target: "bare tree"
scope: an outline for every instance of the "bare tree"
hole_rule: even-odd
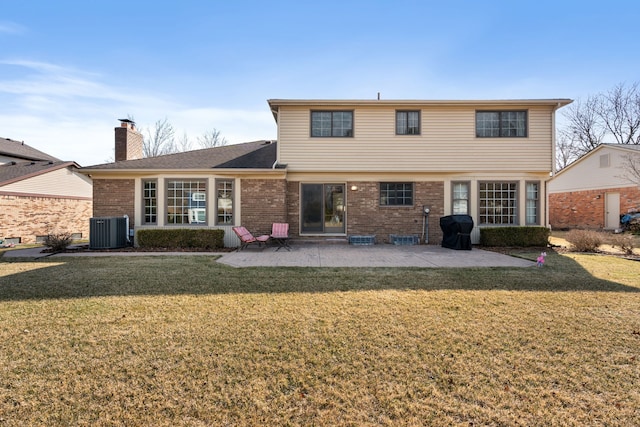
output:
[[[223,146],[227,144],[226,138],[222,137],[220,133],[221,132],[214,128],[211,130],[206,132],[202,135],[197,138],[199,145],[203,148],[212,148],[220,146]]]
[[[577,101],[570,105],[563,113],[564,117],[568,120],[568,127],[562,131],[578,153],[580,155],[584,154],[595,148],[602,143],[606,133],[606,129],[603,125],[599,112],[603,110],[601,96],[589,96],[586,101]]]
[[[598,114],[609,133],[615,140],[619,144],[640,144],[640,93],[638,90],[638,83],[634,83],[628,88],[623,84],[619,84],[609,91],[601,96],[602,100],[599,106]]]
[[[181,137],[177,140],[176,145],[177,152],[182,152],[189,151],[193,149],[193,144],[192,140],[190,140],[186,132],[184,132]]]
[[[570,135],[564,130],[559,130],[556,141],[556,151],[555,155],[556,159],[556,167],[558,171],[564,168],[579,158],[579,151],[572,140]]]
[[[623,171],[622,177],[632,183],[636,184],[640,187],[640,152],[638,153],[628,153],[622,157],[622,163],[621,167]]]
[[[152,129],[147,128],[145,131],[145,136],[143,144],[143,153],[144,157],[154,157],[166,154],[174,153],[178,151],[174,138],[175,132],[172,125],[169,123],[167,118],[156,121],[154,128]]]
[[[143,151],[144,157],[154,157],[162,155],[188,151],[193,149],[193,142],[185,131],[181,136],[176,138],[174,129],[168,119],[157,120],[153,128],[146,128],[143,132],[144,139],[143,146]],[[221,136],[220,131],[215,129],[205,132],[203,135],[197,138],[198,145],[203,148],[209,148],[227,145],[226,139]]]
[[[590,96],[584,101],[577,101],[562,112],[568,123],[566,128],[558,130],[558,150],[564,152],[556,152],[556,161],[559,168],[566,166],[565,162],[569,160],[573,161],[603,143],[634,144],[640,144],[640,93],[639,84],[635,83],[629,86],[622,83],[606,92]]]

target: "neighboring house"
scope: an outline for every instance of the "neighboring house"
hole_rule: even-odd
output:
[[[1,214],[0,229],[0,238],[7,243],[33,243],[43,241],[47,234],[65,232],[71,233],[78,238],[87,238],[89,233],[89,220],[92,210],[92,184],[90,179],[77,171],[79,167],[75,162],[60,160],[33,148],[21,142],[0,137],[0,210]]]
[[[602,144],[560,171],[549,183],[549,217],[551,227],[555,229],[570,229],[574,228],[593,229],[615,229],[620,227],[620,216],[631,211],[640,211],[640,183],[630,180],[624,166],[625,156],[640,156],[640,145]]]
[[[442,236],[438,220],[444,215],[469,214],[478,227],[516,225],[547,226],[546,185],[553,171],[555,122],[555,110],[571,102],[567,99],[480,101],[285,100],[268,100],[278,127],[278,141],[262,141],[141,159],[141,136],[130,122],[124,121],[116,131],[116,163],[84,167],[81,172],[92,175],[94,185],[94,216],[130,216],[134,228],[182,226],[222,228],[227,229],[225,245],[237,246],[237,240],[230,231],[231,226],[241,224],[253,232],[264,233],[269,231],[273,222],[289,222],[292,238],[343,238],[353,235],[375,235],[378,242],[389,241],[389,235],[416,236],[429,243],[439,244]],[[474,244],[480,240],[477,226],[472,233]],[[430,212],[426,219],[423,213],[426,207]]]

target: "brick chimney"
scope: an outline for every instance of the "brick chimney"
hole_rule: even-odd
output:
[[[121,123],[121,126],[115,128],[115,160],[118,161],[138,159],[143,158],[143,135],[136,130],[134,122],[128,119],[119,119]]]

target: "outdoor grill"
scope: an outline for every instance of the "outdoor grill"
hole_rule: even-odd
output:
[[[443,232],[442,246],[447,248],[459,250],[471,250],[472,248],[470,234],[473,228],[474,224],[472,217],[468,215],[448,215],[440,218],[440,226]]]

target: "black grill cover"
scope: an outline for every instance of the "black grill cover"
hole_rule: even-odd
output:
[[[442,246],[448,248],[459,250],[471,250],[472,248],[470,234],[474,225],[472,217],[468,215],[448,215],[440,218],[440,225],[443,235]]]

